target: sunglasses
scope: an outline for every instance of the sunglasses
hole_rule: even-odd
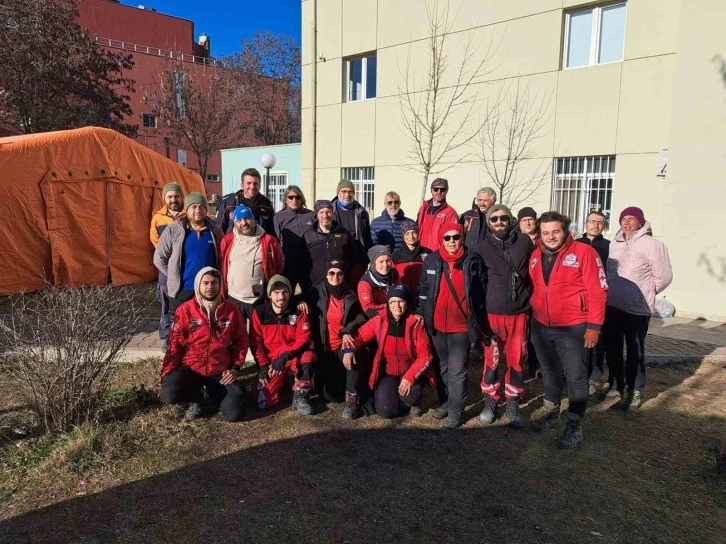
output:
[[[502,222],[506,222],[510,221],[508,216],[493,216],[488,220],[492,223]]]
[[[343,272],[331,272],[333,271],[327,273],[328,278],[329,277],[343,277]]]
[[[400,200],[392,200],[394,201],[389,201],[385,204],[389,206],[396,204],[394,205],[400,205]]]
[[[461,239],[461,235],[460,234],[457,234],[453,235],[447,235],[443,236],[443,240],[448,242],[449,241],[453,240],[454,241],[458,241]]]
[[[288,195],[287,198],[289,200],[301,200],[301,197],[298,195]]]
[[[444,192],[444,193],[448,191],[448,189],[441,187],[435,187],[431,189],[433,190],[431,191],[436,192]]]

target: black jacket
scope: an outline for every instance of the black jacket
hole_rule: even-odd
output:
[[[302,256],[300,264],[302,271],[300,282],[303,290],[319,284],[325,279],[329,262],[333,260],[339,260],[347,263],[350,271],[356,261],[356,251],[355,242],[350,232],[333,221],[331,233],[323,233],[318,231],[318,222],[314,221],[313,229],[304,233],[303,238]]]
[[[216,221],[221,230],[226,234],[233,231],[234,223],[233,219],[234,209],[241,204],[244,204],[252,210],[256,221],[268,234],[277,237],[275,230],[273,221],[274,213],[274,207],[268,198],[260,193],[252,200],[244,199],[243,192],[241,190],[224,196],[217,206]]]
[[[362,264],[368,264],[367,250],[371,248],[373,245],[369,215],[366,209],[355,200],[353,204],[353,209],[355,216],[355,229],[351,233],[356,243],[356,261]],[[339,198],[335,197],[332,201],[333,211],[333,218],[339,225],[343,225],[340,216],[340,211],[337,204]]]
[[[320,352],[325,351],[325,340],[327,337],[327,318],[329,302],[329,293],[327,287],[327,282],[324,281],[318,285],[309,289],[302,294],[302,299],[307,303],[310,310],[310,316],[312,338],[316,349]],[[348,288],[343,300],[343,328],[357,321],[359,325],[366,321],[363,311],[356,294],[352,289]]]
[[[423,262],[424,258],[433,252],[429,249],[418,244],[414,251],[410,250],[406,244],[404,243],[400,248],[395,250],[392,254],[392,259],[395,264],[399,264],[415,262]]]
[[[298,261],[304,251],[303,235],[308,231],[312,230],[315,220],[314,212],[306,208],[302,208],[295,210],[289,208],[285,208],[274,215],[273,222],[276,236],[280,242],[285,259],[285,267],[286,271],[295,271],[299,270],[300,263]],[[297,273],[292,275],[297,277]]]
[[[581,238],[576,239],[576,241],[592,246],[598,254],[602,262],[602,266],[606,267],[607,262],[609,255],[609,250],[610,240],[604,238],[603,235],[599,235],[592,240],[589,239],[586,234],[583,234]]]
[[[530,311],[530,305],[529,301],[532,294],[532,288],[529,273],[529,258],[535,247],[529,236],[512,230],[506,240],[500,240],[491,233],[477,246],[477,251],[483,260],[488,281],[486,303],[487,313],[501,315],[515,315]]]
[[[475,251],[477,246],[486,236],[490,230],[486,222],[486,215],[480,212],[475,199],[472,205],[472,209],[462,214],[459,219],[460,224],[464,226],[465,244],[468,250]]]
[[[464,270],[464,283],[467,300],[472,315],[468,321],[469,337],[472,342],[480,341],[486,335],[485,319],[487,282],[486,271],[481,256],[474,251],[465,251],[465,257],[457,263],[456,268]],[[436,251],[428,256],[423,262],[419,287],[418,305],[414,313],[422,315],[429,335],[433,337],[436,333],[433,325],[435,309],[442,278],[444,263],[440,253]],[[448,288],[444,279],[444,288]]]

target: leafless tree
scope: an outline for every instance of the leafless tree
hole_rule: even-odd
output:
[[[399,68],[400,78],[397,97],[399,103],[402,121],[402,131],[410,141],[408,157],[413,163],[412,168],[423,175],[421,199],[425,199],[429,176],[439,173],[456,165],[469,155],[468,146],[488,119],[489,112],[494,108],[482,107],[490,101],[479,97],[479,83],[498,66],[493,63],[499,44],[494,42],[493,34],[486,40],[477,40],[474,30],[470,29],[458,64],[454,66],[449,63],[449,42],[459,11],[452,15],[449,0],[426,0],[426,7],[428,24],[427,49],[428,60],[426,72],[420,76],[412,69],[410,48],[405,65]]]
[[[497,104],[479,134],[479,156],[484,170],[499,193],[499,201],[511,208],[530,199],[551,177],[552,159],[542,157],[541,150],[538,146],[551,132],[550,121],[553,115],[552,102],[552,93],[540,92],[532,92],[528,85],[522,86],[521,79],[517,78],[516,86],[507,99]]]

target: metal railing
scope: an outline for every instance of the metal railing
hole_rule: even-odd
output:
[[[191,55],[173,51],[123,41],[100,37],[96,37],[96,42],[105,47],[132,52],[168,58],[207,66],[222,67],[222,62],[211,58]]]

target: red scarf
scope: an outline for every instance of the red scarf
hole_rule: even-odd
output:
[[[450,263],[450,266],[459,261],[464,256],[465,252],[464,245],[462,239],[462,244],[457,252],[453,254],[449,254],[444,247],[443,235],[447,232],[453,231],[457,233],[463,238],[463,227],[457,223],[445,223],[440,228],[439,233],[441,245],[439,252],[444,261]]]
[[[465,253],[464,244],[453,254],[451,254],[442,246],[439,250],[441,257],[445,262],[451,263],[455,263],[464,257]]]

